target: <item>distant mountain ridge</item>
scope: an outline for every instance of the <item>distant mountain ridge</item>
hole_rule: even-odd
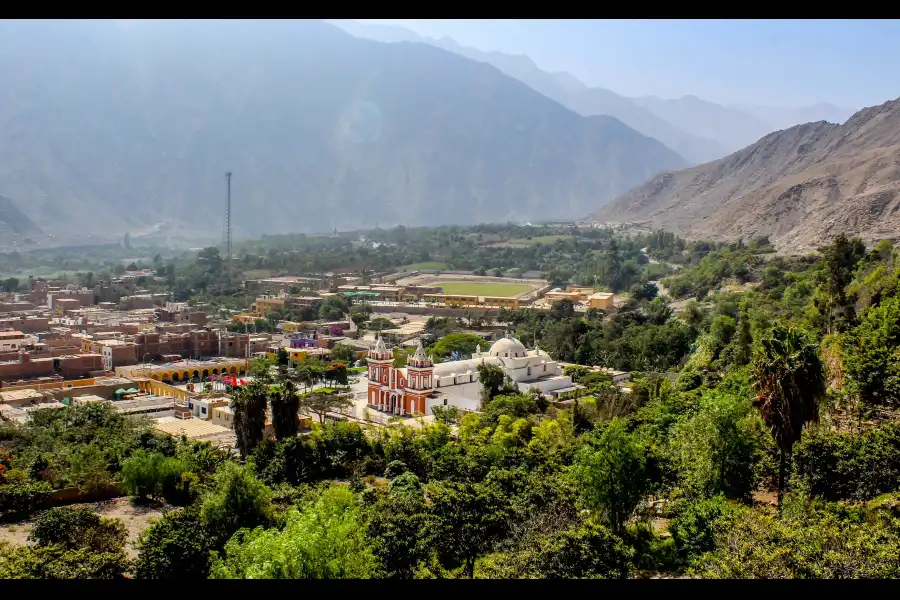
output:
[[[589,217],[598,221],[635,223],[674,231],[692,237],[734,240],[767,235],[782,248],[801,252],[811,250],[839,233],[859,235],[870,241],[881,239],[900,239],[900,98],[878,106],[862,109],[842,125],[820,121],[796,126],[770,134],[755,144],[717,161],[680,171],[663,173],[599,209]]]
[[[388,44],[359,39],[321,21],[139,21],[125,28],[114,21],[47,21],[0,21],[0,183],[0,192],[12,198],[49,234],[115,238],[172,233],[172,237],[222,231],[226,171],[233,171],[234,229],[238,236],[397,225],[420,225],[577,217],[663,170],[688,166],[673,150],[608,116],[582,117],[486,64],[426,44]]]
[[[589,87],[572,74],[565,72],[550,73],[543,71],[527,56],[482,51],[471,47],[464,47],[447,37],[437,39],[421,36],[406,28],[391,25],[365,24],[350,20],[337,20],[335,24],[354,35],[387,42],[403,41],[428,43],[495,66],[505,73],[522,81],[537,91],[582,115],[606,114],[617,118],[634,129],[665,144],[696,165],[717,159],[757,141],[768,133],[810,121],[826,120],[835,123],[843,123],[856,110],[839,108],[826,104],[797,108],[764,107],[751,106],[739,107],[723,106],[691,96],[675,99],[663,99],[652,96],[629,98],[604,88]]]
[[[39,242],[45,237],[45,233],[27,216],[17,206],[12,200],[0,195],[0,248],[7,249],[29,246]]]

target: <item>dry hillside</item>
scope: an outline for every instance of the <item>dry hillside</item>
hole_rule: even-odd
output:
[[[770,134],[755,144],[719,160],[685,170],[665,172],[621,196],[591,215],[592,220],[633,223],[672,230],[687,236],[730,240],[767,235],[785,250],[803,252],[816,247],[840,232],[860,235],[868,240],[900,237],[900,98],[879,106],[863,109],[841,126],[825,122],[809,123]]]

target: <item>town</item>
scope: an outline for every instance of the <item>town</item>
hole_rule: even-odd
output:
[[[153,419],[159,432],[234,447],[232,390],[252,380],[251,361],[285,359],[292,368],[310,360],[327,362],[350,359],[352,373],[343,392],[352,402],[326,416],[330,419],[350,419],[378,426],[397,416],[413,426],[434,421],[432,406],[455,407],[466,412],[480,410],[480,385],[475,366],[485,362],[500,366],[522,392],[534,390],[551,398],[570,395],[581,387],[563,372],[563,366],[538,348],[530,350],[506,334],[507,325],[496,318],[503,312],[527,307],[546,311],[565,299],[577,310],[614,311],[616,295],[589,287],[552,288],[545,280],[480,276],[470,272],[441,273],[416,271],[385,277],[384,284],[362,285],[354,274],[284,275],[244,281],[241,286],[256,299],[245,311],[235,312],[229,321],[206,313],[202,304],[171,301],[169,294],[149,292],[144,286],[158,276],[150,269],[140,269],[97,283],[92,289],[41,278],[28,278],[27,292],[2,294],[0,307],[0,416],[24,422],[29,412],[46,408],[110,401],[123,414],[143,414]],[[370,311],[383,328],[373,331],[347,313],[337,320],[321,319],[301,322],[273,319],[275,332],[256,332],[256,321],[302,307],[317,307],[334,296]],[[478,318],[478,327],[457,329],[462,334],[481,339],[475,353],[430,358],[424,354],[423,339],[432,344],[440,340],[426,331],[429,318]],[[394,368],[395,352],[385,344],[387,339],[398,349],[414,350],[405,366]],[[629,373],[597,366],[593,368],[624,384]],[[311,423],[312,414],[300,414],[301,423]]]

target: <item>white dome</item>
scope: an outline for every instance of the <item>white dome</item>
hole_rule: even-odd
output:
[[[503,338],[494,343],[489,350],[489,356],[516,358],[527,356],[527,351],[523,344],[514,338]]]

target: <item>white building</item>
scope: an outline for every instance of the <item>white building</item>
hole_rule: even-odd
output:
[[[465,410],[474,411],[480,408],[481,385],[477,369],[479,364],[491,364],[501,367],[522,393],[536,388],[543,394],[554,396],[577,388],[569,376],[563,375],[559,364],[539,348],[529,350],[517,339],[507,337],[495,342],[487,352],[482,352],[480,345],[470,359],[433,365],[420,347],[410,365],[414,372],[412,382],[407,368],[395,368],[390,365],[392,358],[380,339],[369,355],[369,381],[368,404],[374,408],[400,414],[432,414],[433,406],[455,406]]]

